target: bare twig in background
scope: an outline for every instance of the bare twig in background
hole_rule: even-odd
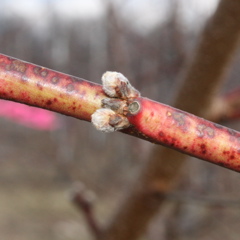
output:
[[[211,109],[209,109],[209,118],[213,121],[223,121],[230,120],[239,119],[240,115],[240,89],[238,88],[239,89],[234,89],[234,90],[222,96],[215,99],[214,104],[213,104]]]
[[[232,0],[222,0],[219,5],[214,15],[207,25],[203,32],[202,37],[198,45],[195,56],[193,56],[193,60],[184,75],[182,84],[174,102],[176,107],[180,108],[201,116],[205,116],[207,111],[212,103],[220,86],[225,73],[225,69],[229,62],[238,42],[240,27],[240,2]],[[101,239],[108,240],[132,240],[136,239],[143,233],[152,217],[155,215],[164,202],[165,198],[164,193],[169,191],[176,183],[176,179],[184,162],[185,157],[181,154],[167,149],[155,148],[150,155],[149,160],[140,176],[137,180],[133,188],[107,228],[104,235]],[[156,193],[162,193],[161,197],[156,197]]]
[[[126,39],[123,37],[125,36],[124,32],[125,28],[124,29],[120,20],[117,16],[115,8],[113,3],[109,1],[108,0],[106,4],[107,6],[107,14],[106,19],[107,31],[108,37],[107,35],[108,61],[108,66],[110,71],[117,69],[121,72],[125,72],[129,65],[129,60],[126,47],[127,45],[125,42]]]
[[[75,184],[74,188],[71,194],[71,197],[72,201],[77,208],[84,214],[87,224],[91,232],[97,240],[97,237],[98,239],[101,233],[101,229],[95,217],[95,215],[93,209],[93,202],[95,198],[95,196],[93,192],[85,188],[85,187],[82,183],[79,183]]]

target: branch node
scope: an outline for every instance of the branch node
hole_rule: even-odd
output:
[[[141,95],[133,86],[132,86],[127,78],[123,74],[116,72],[107,72],[102,76],[103,90],[110,98],[106,98],[102,100],[102,108],[95,111],[92,115],[91,120],[94,126],[99,130],[107,133],[117,131],[127,128],[131,125],[126,117],[128,113],[132,114],[136,114],[140,108],[140,104],[133,100]]]
[[[103,108],[96,110],[92,115],[91,121],[96,128],[96,129],[107,133],[108,133],[112,132],[126,128],[130,126],[130,124],[127,118],[121,115],[116,113],[112,110],[107,108]]]
[[[126,115],[127,113],[128,108],[127,103],[127,101],[125,100],[114,98],[106,98],[102,100],[102,107],[104,108],[108,108],[114,111],[119,114]]]
[[[133,115],[137,114],[139,111],[141,107],[139,102],[137,101],[133,101],[133,102],[129,104],[128,109],[129,112]]]
[[[140,96],[140,93],[132,86],[127,78],[122,74],[118,72],[114,72],[108,71],[102,76],[103,89],[106,94],[110,97],[112,97],[124,99],[135,98]]]

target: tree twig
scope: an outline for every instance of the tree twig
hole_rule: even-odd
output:
[[[226,94],[215,99],[214,104],[213,104],[211,109],[209,109],[209,118],[213,121],[224,121],[235,120],[240,118],[240,88],[237,88],[230,92],[226,93]]]
[[[126,109],[122,110],[131,125],[122,131],[126,133],[149,141],[155,143],[160,144],[199,158],[225,167],[236,171],[240,171],[240,154],[239,145],[240,133],[212,123],[200,118],[169,106],[141,97],[136,97],[133,92],[129,99],[123,99]],[[90,121],[92,114],[102,107],[103,101],[109,97],[105,95],[101,86],[84,80],[60,73],[2,55],[0,55],[0,98],[9,99],[48,109],[68,115],[76,117],[83,120]],[[118,89],[123,92],[120,88],[126,89],[121,81]],[[119,113],[117,118],[110,120],[119,122]],[[113,100],[117,99],[114,96]]]
[[[98,223],[95,217],[95,215],[93,209],[93,205],[94,195],[91,191],[86,189],[84,185],[81,183],[76,184],[78,185],[75,184],[74,188],[71,194],[71,197],[72,201],[74,204],[84,215],[88,226],[95,238],[98,239],[100,236],[101,232],[101,228]]]

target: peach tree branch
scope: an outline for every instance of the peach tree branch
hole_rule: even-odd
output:
[[[240,170],[240,133],[231,129],[221,126],[172,107],[141,97],[138,91],[132,87],[128,81],[122,74],[108,75],[107,82],[104,87],[84,80],[12,58],[4,55],[0,55],[0,98],[21,102],[30,105],[47,109],[87,121],[91,121],[92,115],[102,109],[104,114],[101,124],[106,128],[102,131],[107,131],[111,127],[110,131],[119,130],[123,132],[148,141],[166,146],[187,154],[239,172]],[[109,86],[113,88],[108,89]]]
[[[199,116],[206,117],[209,109],[212,105],[217,93],[220,88],[226,72],[227,68],[239,42],[240,24],[240,2],[232,0],[221,0],[213,16],[208,21],[202,33],[196,46],[195,50],[188,60],[180,77],[181,83],[171,104],[175,107]],[[165,196],[178,182],[179,174],[187,158],[187,156],[169,148],[154,147],[149,156],[148,161],[144,165],[139,175],[131,188],[131,190],[126,196],[120,208],[118,209],[106,228],[102,240],[110,240],[112,239],[119,240],[123,239],[128,240],[138,239],[145,230],[151,219],[158,213],[160,209],[165,207]],[[122,226],[128,226],[124,229]]]

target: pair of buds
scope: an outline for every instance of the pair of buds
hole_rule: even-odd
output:
[[[133,99],[139,97],[140,93],[132,86],[127,78],[120,73],[116,72],[106,72],[102,77],[103,90],[108,97],[110,98],[106,98],[102,100],[102,108],[95,111],[92,115],[91,121],[95,127],[99,130],[103,132],[112,132],[116,131],[121,130],[130,126],[130,124],[126,116],[130,112],[133,107],[135,113],[140,107],[138,103],[133,101]]]

